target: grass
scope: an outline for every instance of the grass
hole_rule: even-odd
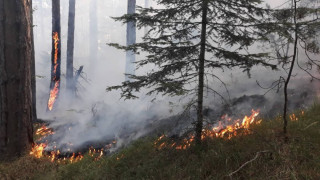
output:
[[[99,161],[94,161],[92,157],[86,155],[82,161],[72,164],[63,164],[52,163],[45,159],[36,159],[29,156],[28,155],[11,162],[0,163],[0,178],[5,177],[8,179],[231,179],[228,175],[236,170],[244,164],[248,162],[244,167],[232,175],[232,179],[316,179],[320,179],[320,105],[314,105],[302,115],[300,110],[296,112],[298,120],[289,122],[287,140],[282,134],[282,120],[280,117],[272,120],[265,120],[259,125],[254,126],[250,135],[234,137],[230,140],[226,139],[216,139],[206,140],[201,148],[197,147],[192,147],[186,150],[176,150],[168,148],[159,149],[154,146],[154,142],[156,138],[147,138],[141,139],[135,142],[128,147],[111,156],[101,158]],[[261,151],[268,151],[263,153],[257,153]]]

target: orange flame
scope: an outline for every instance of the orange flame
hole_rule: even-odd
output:
[[[36,135],[46,136],[51,134],[55,134],[54,133],[51,128],[49,128],[44,125],[42,126],[38,129],[37,128]]]
[[[60,80],[57,77],[56,72],[57,74],[57,69],[59,65],[58,63],[58,59],[59,47],[58,49],[59,41],[60,41],[58,32],[54,32],[52,37],[54,42],[54,60],[53,65],[54,65],[52,74],[54,75],[52,79],[52,81],[55,81],[55,85],[54,86],[50,91],[50,96],[48,102],[48,110],[50,110],[50,112],[53,108],[53,106],[56,101],[59,91],[59,84]]]
[[[59,40],[59,36],[58,32],[54,32],[53,34],[54,46],[55,53],[54,54],[54,64],[56,65],[57,64],[58,56],[58,52],[59,48],[58,50]],[[54,72],[56,72],[55,70]],[[55,69],[56,71],[56,68]]]
[[[54,88],[50,91],[50,95],[48,103],[48,109],[51,111],[53,108],[53,106],[55,102],[58,95],[59,89],[59,81],[57,81],[56,83],[55,81],[55,85]]]
[[[39,158],[43,157],[44,148],[48,145],[44,143],[40,143],[42,144],[34,144],[34,145],[30,153],[30,155],[32,155],[37,158]]]
[[[30,155],[31,155],[37,158],[46,158],[52,162],[63,163],[65,164],[70,163],[74,163],[82,160],[85,157],[79,152],[80,153],[75,153],[73,152],[71,157],[67,158],[66,157],[62,158],[61,155],[59,158],[60,152],[60,150],[57,150],[55,145],[53,148],[55,150],[49,151],[51,152],[46,153],[45,149],[48,145],[48,141],[44,143],[34,144],[31,151],[30,150]],[[116,142],[115,140],[105,146],[105,148],[99,149],[95,149],[92,147],[89,148],[89,156],[92,156],[94,161],[98,161],[99,160],[103,157],[104,153],[104,149],[110,149],[115,146]],[[49,128],[44,125],[38,129],[36,130],[36,134],[42,136],[40,139],[49,135],[55,134],[54,133],[54,131],[50,128]],[[69,147],[74,145],[72,143],[68,143]],[[67,151],[71,152],[71,148]]]
[[[203,133],[201,139],[203,140],[207,138],[222,138],[226,137],[229,139],[238,135],[239,135],[239,131],[243,129],[242,134],[246,135],[250,133],[249,129],[250,127],[253,123],[257,124],[261,124],[261,120],[259,121],[255,121],[256,117],[259,115],[259,111],[252,110],[252,114],[248,117],[249,116],[245,116],[242,120],[239,119],[230,124],[233,121],[226,115],[221,118],[225,121],[224,122],[220,121],[219,122],[218,126],[211,128],[203,130]],[[176,142],[170,143],[163,142],[162,139],[166,136],[164,135],[163,135],[157,139],[154,143],[160,149],[164,148],[165,147],[169,147],[174,148],[178,150],[184,150],[190,147],[192,142],[195,140],[195,136],[192,134],[188,136],[190,137],[184,139],[181,144],[177,145],[177,143]]]

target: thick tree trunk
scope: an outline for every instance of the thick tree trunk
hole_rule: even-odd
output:
[[[31,69],[33,58],[32,29],[31,0],[0,0],[0,159],[12,158],[20,155],[32,146],[33,140],[32,118],[33,114],[32,99],[32,74]]]
[[[74,46],[74,39],[75,21],[75,0],[69,0],[69,7],[68,32],[67,51],[67,63],[66,67],[67,67],[66,73],[67,81],[67,89],[70,93],[74,94],[75,92],[75,87],[73,75],[73,64]]]
[[[197,111],[197,115],[196,130],[195,128],[196,134],[195,139],[197,144],[201,144],[201,140],[203,125],[203,102],[204,92],[203,94],[204,88],[204,64],[205,60],[206,44],[206,36],[207,20],[208,6],[208,2],[209,1],[205,0],[203,1],[202,10],[202,19],[201,38],[201,43],[199,61],[199,70],[198,75],[199,79],[198,90],[198,94]]]
[[[50,93],[48,103],[48,110],[50,110],[51,111],[58,98],[60,88],[60,84],[61,64],[61,35],[60,14],[60,0],[52,0],[52,42],[51,63],[51,76],[50,89]]]
[[[129,46],[136,43],[136,23],[135,21],[131,21],[127,23],[127,46]],[[136,59],[134,52],[130,51],[127,51],[126,54],[126,68],[125,73],[128,74],[134,75],[135,73],[135,64],[134,64],[136,60],[135,57]],[[128,0],[128,5],[127,14],[133,14],[135,13],[136,1],[137,0]],[[125,79],[125,81],[129,81],[130,79],[126,74]]]
[[[292,74],[295,62],[297,57],[297,53],[298,37],[297,16],[297,2],[298,1],[294,0],[294,16],[295,34],[294,51],[294,53],[292,59],[290,68],[287,79],[286,78],[284,89],[284,93],[285,99],[283,113],[283,120],[284,122],[283,131],[285,135],[287,132],[288,116],[287,118],[288,102],[288,92],[287,94],[288,87]]]

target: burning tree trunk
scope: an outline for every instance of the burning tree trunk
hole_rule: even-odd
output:
[[[33,115],[32,90],[32,63],[33,59],[32,26],[32,1],[17,0],[13,1],[4,0],[0,0],[0,83],[0,159],[9,158],[21,155],[25,150],[31,148],[31,144],[33,143],[33,132],[32,119]]]
[[[60,73],[61,65],[61,47],[60,34],[61,30],[60,23],[60,0],[52,0],[52,43],[51,64],[52,62],[51,71],[50,94],[50,96],[48,102],[48,110],[51,111],[58,97],[60,88],[60,77],[61,71]]]
[[[67,80],[67,90],[71,93],[75,93],[75,86],[73,76],[73,64],[74,46],[74,38],[75,20],[75,0],[69,0],[69,9],[68,32],[67,51],[67,68],[66,72]]]
[[[201,37],[201,42],[199,61],[199,65],[198,78],[199,76],[198,93],[197,111],[197,115],[196,130],[195,129],[196,134],[195,139],[197,144],[201,144],[201,140],[203,125],[203,100],[204,80],[204,64],[205,60],[206,44],[206,39],[207,31],[206,33],[207,25],[207,20],[208,6],[208,2],[209,1],[205,0],[202,5],[202,18]]]
[[[135,61],[136,61],[134,52],[132,51],[127,51],[126,54],[126,69],[125,71],[126,75],[125,80],[127,81],[131,79],[128,76],[128,74],[134,75],[135,73]],[[135,21],[132,21],[132,20],[127,23],[127,47],[136,43],[136,25]],[[127,14],[134,14],[135,12],[136,0],[128,0],[128,5]]]

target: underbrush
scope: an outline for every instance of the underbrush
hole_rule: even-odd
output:
[[[286,137],[282,133],[282,121],[281,117],[270,120],[264,120],[258,125],[253,126],[249,135],[237,136],[231,139],[223,138],[206,139],[201,147],[192,146],[185,150],[178,150],[168,147],[160,148],[154,144],[157,137],[151,137],[140,139],[124,149],[110,156],[106,156],[96,161],[90,155],[85,155],[83,160],[79,162],[71,164],[64,164],[52,163],[48,160],[44,159],[36,159],[27,155],[12,162],[0,163],[0,178],[15,179],[231,179],[320,179],[320,105],[315,105],[308,110],[295,112],[295,117],[291,116],[291,120],[288,126],[288,133]],[[172,141],[168,138],[164,138],[163,142]]]

